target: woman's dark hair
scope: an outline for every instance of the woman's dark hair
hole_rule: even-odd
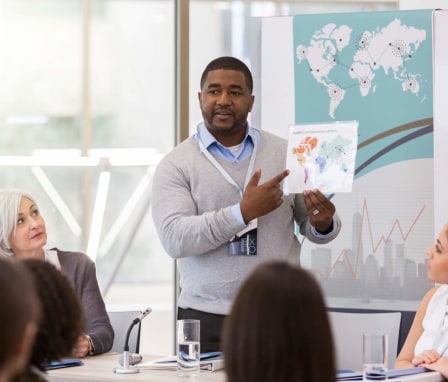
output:
[[[12,351],[16,348],[18,343],[22,337],[26,327],[30,323],[39,324],[40,307],[39,302],[31,276],[25,268],[20,264],[8,258],[0,258],[0,304],[1,308],[0,321],[0,369],[5,364],[12,355]]]
[[[240,60],[236,58],[228,56],[223,56],[213,60],[207,65],[202,74],[200,82],[200,89],[203,89],[208,73],[211,71],[223,69],[224,70],[233,70],[242,72],[245,75],[246,83],[251,93],[252,93],[253,89],[253,80],[252,75],[248,67]]]
[[[334,382],[336,374],[332,334],[321,290],[316,280],[308,271],[284,262],[276,261],[262,264],[245,281],[239,291],[230,314],[225,320],[222,333],[222,349],[224,354],[226,374],[229,382]]]
[[[84,315],[82,306],[67,276],[50,263],[42,260],[34,259],[20,260],[32,275],[38,293],[42,308],[42,319],[40,324],[31,356],[30,363],[38,368],[43,369],[46,363],[66,357],[70,355],[80,335],[84,329]]]

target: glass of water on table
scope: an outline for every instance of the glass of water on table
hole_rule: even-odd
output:
[[[180,377],[195,377],[198,375],[200,366],[200,321],[192,319],[177,320],[177,375]]]
[[[380,380],[382,381],[387,380],[388,342],[388,338],[387,334],[363,334],[363,381],[376,381]]]

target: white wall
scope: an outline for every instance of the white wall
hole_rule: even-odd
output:
[[[399,9],[403,10],[416,9],[434,9],[439,8],[444,9],[448,9],[448,1],[444,0],[400,0],[399,3]]]

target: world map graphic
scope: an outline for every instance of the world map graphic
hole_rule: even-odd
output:
[[[422,74],[409,69],[409,65],[422,43],[427,37],[427,30],[405,25],[400,19],[396,18],[387,25],[364,31],[361,35],[353,36],[353,29],[347,25],[338,25],[334,23],[329,23],[319,30],[315,31],[309,42],[305,44],[299,43],[296,47],[295,54],[299,65],[307,64],[311,75],[317,83],[325,87],[329,101],[328,115],[335,120],[335,112],[344,100],[348,91],[357,90],[362,97],[366,97],[373,92],[380,91],[375,80],[379,70],[394,80],[399,82],[402,92],[411,92],[417,97],[421,89]]]
[[[356,152],[358,123],[354,120],[344,122],[332,122],[325,124],[295,125],[290,127],[288,142],[287,169],[290,169],[290,174],[284,182],[284,193],[290,193],[304,192],[303,190],[318,188],[323,192],[329,194],[337,192],[351,192],[353,180]]]

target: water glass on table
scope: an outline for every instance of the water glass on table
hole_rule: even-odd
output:
[[[200,321],[192,319],[177,320],[177,375],[180,377],[195,377],[198,375],[200,366]]]
[[[363,334],[363,381],[382,381],[387,380],[387,371],[388,349],[388,334]]]

